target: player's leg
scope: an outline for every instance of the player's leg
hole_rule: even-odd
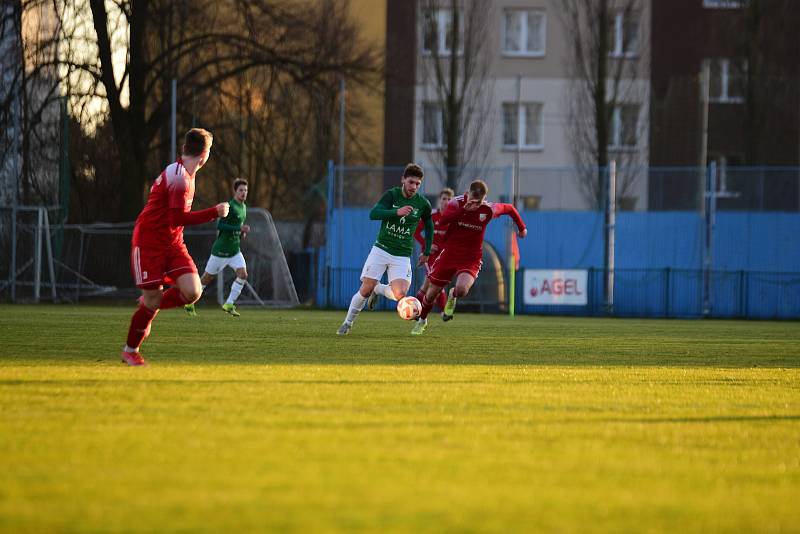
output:
[[[170,250],[165,280],[175,281],[172,287],[164,292],[160,308],[167,309],[194,303],[199,299],[202,293],[201,281],[194,263],[185,246],[184,245]]]
[[[162,281],[166,257],[157,250],[142,250],[137,246],[133,246],[131,250],[131,267],[135,284],[143,291],[136,310],[131,318],[126,343],[121,353],[122,361],[132,366],[138,366],[145,365],[145,361],[138,351],[144,339],[150,334],[151,324],[158,312],[162,299]]]
[[[422,305],[422,309],[420,316],[411,333],[413,335],[421,335],[427,329],[427,318],[435,303],[436,297],[443,289],[444,285],[438,285],[442,283],[434,280],[429,277],[428,280],[428,288],[421,301]]]
[[[391,300],[396,301],[405,296],[411,279],[412,274],[410,258],[404,257],[394,256],[378,248],[380,257],[387,267],[389,284],[383,284],[378,281],[368,303],[369,309],[373,309],[376,301],[377,296],[381,295]],[[408,285],[405,285],[402,280],[408,280]]]
[[[246,264],[243,256],[240,251],[238,254],[232,257],[228,263],[236,271],[236,277],[231,285],[230,292],[226,302],[222,305],[223,310],[235,317],[240,315],[235,306],[235,302],[240,295],[247,280],[247,275]]]
[[[462,271],[458,273],[455,286],[450,290],[444,312],[444,314],[450,318],[446,320],[452,319],[456,306],[458,297],[459,298],[465,297],[469,292],[475,281],[476,277],[472,272]]]
[[[426,277],[417,293],[415,295],[417,299],[421,302],[422,302],[423,298],[426,293],[428,288],[430,287],[430,283],[427,277]]]
[[[358,291],[353,295],[346,317],[344,321],[337,331],[337,335],[345,335],[349,333],[355,320],[366,304],[368,297],[373,291],[378,281],[377,279],[368,277],[362,277],[361,281],[361,285]]]
[[[427,318],[435,303],[437,295],[447,286],[456,272],[456,268],[450,264],[445,256],[441,256],[436,262],[432,271],[428,274],[427,281],[428,286],[426,292],[421,300],[422,310],[416,325],[412,331],[412,335],[418,335],[423,334],[427,326]]]
[[[212,283],[216,278],[217,274],[225,267],[224,258],[211,255],[208,260],[203,274],[200,279],[201,289],[201,296],[206,287]],[[190,316],[197,316],[195,303],[185,304],[184,308]]]

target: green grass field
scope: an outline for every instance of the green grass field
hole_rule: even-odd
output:
[[[800,531],[800,323],[709,321],[581,319],[463,315],[444,325],[437,317],[423,338],[409,337],[411,325],[390,313],[364,313],[348,338],[334,336],[343,312],[244,310],[240,320],[205,306],[194,320],[175,310],[161,312],[142,351],[150,366],[130,369],[117,360],[133,307],[0,306],[0,532],[95,531],[475,531]]]

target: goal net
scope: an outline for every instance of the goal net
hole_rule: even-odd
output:
[[[134,298],[139,293],[134,284],[130,270],[130,244],[134,223],[99,223],[87,225],[52,225],[46,209],[17,212],[16,239],[7,239],[10,228],[8,211],[0,228],[5,259],[0,266],[0,298],[8,298],[12,294],[17,301],[36,301],[42,299],[75,302],[89,298]],[[240,246],[247,263],[248,283],[236,304],[276,307],[291,307],[299,303],[296,291],[275,225],[268,211],[249,207],[246,223],[252,228]],[[184,229],[185,241],[201,275],[217,234],[216,222]],[[202,298],[203,302],[214,302],[227,293],[235,276],[233,270],[227,268],[218,277],[219,285],[207,288]],[[11,248],[15,249],[13,266],[9,260]]]

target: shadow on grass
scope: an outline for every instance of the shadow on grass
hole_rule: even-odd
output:
[[[274,365],[321,366],[479,366],[547,368],[554,367],[603,367],[654,368],[658,367],[679,368],[716,368],[747,369],[770,368],[800,369],[800,356],[788,356],[698,355],[694,356],[680,355],[573,354],[568,356],[539,354],[521,355],[474,354],[462,355],[442,355],[428,354],[404,355],[391,354],[373,355],[309,354],[273,354],[269,355],[257,354],[219,355],[214,356],[178,354],[171,351],[161,352],[154,350],[143,353],[150,368],[177,366],[270,366]],[[0,374],[3,367],[8,365],[27,366],[91,366],[100,368],[125,367],[116,357],[74,354],[57,357],[45,354],[34,356],[16,357],[0,356]]]

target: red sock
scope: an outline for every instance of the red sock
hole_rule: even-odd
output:
[[[436,299],[436,303],[441,311],[444,311],[445,306],[447,301],[447,297],[444,288],[443,288],[437,296]]]
[[[177,287],[171,287],[163,293],[162,300],[160,305],[160,309],[168,309],[177,307],[182,306],[188,303],[183,297]]]
[[[158,310],[153,311],[141,304],[132,316],[126,343],[128,347],[138,349],[146,336],[149,334],[151,322],[157,314]]]
[[[421,301],[422,305],[422,310],[420,315],[420,319],[427,319],[428,315],[433,308],[434,302],[427,302],[427,295],[424,295]]]
[[[421,302],[423,300],[425,293],[421,288],[415,295],[417,299]]]

